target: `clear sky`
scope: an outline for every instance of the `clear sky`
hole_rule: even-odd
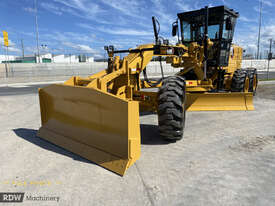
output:
[[[240,14],[235,32],[234,42],[244,47],[249,52],[255,53],[257,43],[259,11],[259,0],[151,0],[37,0],[38,13],[39,45],[48,45],[40,50],[45,53],[47,50],[54,53],[70,53],[74,54],[81,53],[89,53],[98,58],[102,57],[104,54],[103,46],[112,44],[117,48],[123,49],[135,47],[136,45],[144,43],[150,43],[154,40],[151,17],[154,15],[159,19],[161,26],[161,35],[171,39],[171,25],[176,19],[176,14],[182,12],[192,10],[199,9],[207,5],[214,6],[225,5],[239,12]],[[33,54],[36,52],[35,27],[35,17],[34,0],[0,0],[0,29],[8,32],[11,46],[9,49],[11,54],[21,55],[21,38],[23,41],[26,54]],[[275,0],[263,0],[262,52],[266,52],[268,48],[268,39],[272,37],[275,41]],[[4,54],[2,32],[0,38],[1,45],[0,54]]]

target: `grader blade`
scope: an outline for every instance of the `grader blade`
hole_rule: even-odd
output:
[[[211,111],[232,110],[254,110],[253,101],[253,94],[251,93],[241,93],[234,92],[230,93],[187,93],[187,98],[186,107],[188,111]]]
[[[129,166],[133,164],[140,156],[140,131],[138,102],[134,101],[129,101],[123,100],[111,94],[106,93],[99,90],[85,87],[62,85],[51,85],[39,90],[39,94],[41,114],[42,126],[38,132],[38,136],[66,149],[118,174],[123,175]]]

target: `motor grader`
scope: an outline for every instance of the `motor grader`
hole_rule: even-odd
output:
[[[157,113],[159,126],[159,136],[167,140],[175,142],[183,137],[186,111],[219,110],[253,110],[253,98],[257,85],[257,73],[255,69],[241,69],[242,53],[242,48],[232,44],[234,30],[238,13],[233,10],[223,6],[209,8],[207,7],[194,11],[179,13],[177,20],[172,26],[172,36],[177,39],[177,43],[173,45],[159,35],[159,24],[155,17],[152,18],[155,38],[155,43],[141,45],[133,49],[117,50],[112,46],[105,46],[108,56],[108,68],[85,78],[75,76],[61,84],[55,84],[39,89],[40,104],[42,125],[38,132],[38,136],[64,148],[121,175],[140,157],[140,147],[141,141],[139,116],[141,111],[149,111]],[[146,67],[153,58],[160,58],[161,78],[152,80],[147,78]],[[175,76],[164,76],[165,72],[162,63],[163,58],[171,66],[179,69]],[[120,60],[119,53],[129,53]],[[143,78],[139,75],[143,73]]]

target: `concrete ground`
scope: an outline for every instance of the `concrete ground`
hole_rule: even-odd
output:
[[[266,205],[275,205],[275,85],[273,82],[266,84],[261,83],[255,101],[255,111],[193,112],[188,112],[184,139],[176,143],[169,144],[159,139],[158,135],[156,115],[147,115],[141,116],[142,152],[141,158],[129,169],[123,178],[82,158],[37,137],[36,133],[40,125],[39,104],[35,86],[12,86],[8,88],[0,88],[0,136],[1,140],[0,149],[0,192],[25,192],[25,196],[37,197],[41,196],[60,197],[59,201],[35,201],[25,200],[23,205],[185,205],[189,206],[204,205],[243,205]]]

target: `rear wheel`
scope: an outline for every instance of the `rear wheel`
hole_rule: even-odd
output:
[[[232,79],[231,88],[232,93],[233,92],[248,92],[249,88],[249,79],[246,70],[238,69],[234,72]]]
[[[183,131],[185,124],[185,81],[183,77],[177,76],[171,76],[163,80],[162,86],[159,91],[158,96],[158,114],[159,132],[160,136],[167,140],[171,140],[173,141],[182,139],[183,135]]]

